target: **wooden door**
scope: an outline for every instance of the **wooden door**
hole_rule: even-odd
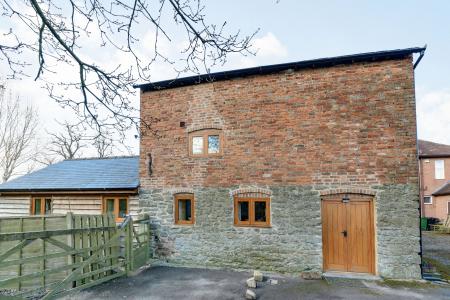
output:
[[[325,196],[322,200],[322,231],[323,247],[324,271],[339,271],[369,273],[374,273],[374,235],[372,198],[367,196],[354,194],[347,195],[348,200],[343,202],[344,194]]]

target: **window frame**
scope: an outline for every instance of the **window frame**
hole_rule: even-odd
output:
[[[127,196],[121,195],[119,196],[116,195],[112,196],[103,196],[102,201],[102,205],[101,209],[102,213],[108,213],[107,210],[107,206],[106,204],[108,199],[114,199],[114,210],[113,212],[116,222],[121,222],[126,218],[120,218],[119,215],[119,209],[120,199],[125,199],[126,201],[126,215],[130,214],[129,213],[129,197]]]
[[[222,130],[220,129],[200,129],[202,130],[198,130],[190,132],[189,132],[188,136],[189,140],[189,156],[194,157],[202,157],[221,156],[223,153],[223,139]],[[219,136],[219,151],[216,153],[208,153],[209,142],[208,137],[211,136]],[[196,137],[202,137],[203,141],[203,146],[202,153],[200,154],[194,154],[193,151],[193,138]]]
[[[441,159],[437,160],[435,160],[434,163],[435,164],[434,169],[435,174],[434,174],[435,179],[440,180],[445,179],[445,160]],[[443,164],[439,167],[443,167],[442,168],[438,168],[438,162]],[[438,174],[438,169],[443,171],[443,172]],[[441,176],[437,177],[439,176],[437,175],[443,175]]]
[[[188,193],[179,193],[174,195],[174,224],[177,225],[194,225],[195,223],[195,199],[194,194]],[[187,221],[179,219],[179,201],[182,200],[190,200],[191,202],[191,220]]]
[[[423,200],[424,205],[432,205],[433,203],[433,197],[431,196],[425,196],[424,195]],[[430,202],[428,203],[425,202],[425,198],[430,198]]]
[[[270,212],[271,201],[270,197],[246,197],[234,196],[234,225],[238,227],[260,227],[264,228],[271,227],[271,223]],[[266,215],[266,222],[257,222],[255,219],[255,202],[266,202],[266,207],[265,211]],[[239,208],[238,206],[240,202],[249,202],[249,221],[240,221],[238,214]]]
[[[51,196],[34,196],[31,198],[30,205],[30,215],[39,216],[51,215],[53,212],[53,200]],[[40,214],[35,214],[35,210],[36,202],[37,199],[43,200],[40,204]],[[51,205],[50,209],[50,213],[46,214],[45,213],[45,206],[46,200],[50,200]]]

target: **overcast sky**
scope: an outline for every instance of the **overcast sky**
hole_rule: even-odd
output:
[[[245,34],[261,28],[253,43],[258,52],[255,57],[231,56],[227,64],[212,70],[217,71],[349,54],[404,48],[428,45],[425,56],[416,70],[416,86],[418,133],[419,138],[437,142],[450,144],[450,14],[450,1],[323,1],[271,0],[238,0],[216,1],[211,0],[202,2],[206,5],[207,21],[220,24],[226,20],[231,29],[241,29]],[[48,130],[54,128],[56,120],[62,121],[71,116],[71,112],[60,108],[52,101],[40,87],[41,83],[26,79],[9,83],[22,97],[33,103],[38,107],[43,128]],[[171,79],[175,73],[161,63],[154,66],[153,81]],[[166,53],[175,55],[183,41],[174,39],[173,44],[165,42],[160,46],[165,48]],[[85,52],[91,57],[105,60],[104,53],[100,55],[94,39]],[[155,34],[152,30],[141,27],[143,46]],[[138,154],[138,141],[133,138],[134,133],[130,132],[129,141]],[[1,21],[0,30],[4,32],[12,25]],[[5,75],[5,65],[0,61],[0,75]],[[37,71],[37,61],[33,59],[31,69]],[[68,70],[62,68],[60,76],[65,76]],[[115,53],[108,53],[109,57],[114,57]],[[137,94],[133,98],[137,101]]]

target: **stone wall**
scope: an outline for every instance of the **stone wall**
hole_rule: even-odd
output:
[[[157,241],[155,251],[156,256],[165,259],[174,264],[205,266],[227,267],[239,269],[254,268],[270,271],[297,273],[309,270],[320,272],[322,267],[322,262],[320,208],[320,195],[310,187],[273,187],[271,201],[271,228],[261,228],[237,227],[233,225],[233,198],[229,195],[232,189],[218,188],[194,188],[196,217],[195,225],[191,226],[174,225],[173,212],[173,196],[171,192],[160,190],[147,191],[140,190],[141,206],[146,206],[153,221]]]
[[[322,274],[322,248],[320,202],[320,191],[329,187],[323,186],[283,187],[276,186],[268,188],[272,191],[271,202],[271,228],[259,228],[237,227],[233,225],[233,199],[229,193],[236,187],[226,188],[197,188],[193,190],[195,197],[196,221],[194,226],[174,225],[173,212],[173,193],[169,190],[141,190],[140,195],[142,209],[150,214],[153,226],[154,248],[152,249],[154,256],[174,265],[214,267],[225,267],[239,269],[257,269],[295,274],[309,273]],[[420,278],[419,236],[418,227],[418,205],[417,186],[409,185],[384,185],[372,187],[375,193],[377,245],[376,249],[378,274],[383,277],[396,278]]]

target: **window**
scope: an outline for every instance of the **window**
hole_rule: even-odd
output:
[[[432,197],[430,196],[424,196],[423,200],[424,204],[432,204]]]
[[[443,179],[445,178],[444,161],[445,160],[436,160],[435,163],[435,179]]]
[[[175,224],[183,225],[187,225],[194,224],[195,220],[195,216],[194,195],[192,194],[176,194],[174,199],[175,201],[175,205],[174,214]]]
[[[46,215],[51,214],[52,210],[52,199],[48,197],[33,197],[31,201],[31,205],[30,209],[31,215]]]
[[[121,221],[125,218],[128,213],[128,201],[127,197],[105,197],[103,200],[102,211],[105,213],[111,213],[115,216],[116,220],[117,221]]]
[[[209,129],[205,130],[201,130],[189,133],[189,152],[191,156],[197,156],[202,157],[207,156],[220,155],[222,152],[222,143],[221,130],[215,129]]]
[[[234,224],[238,226],[268,227],[270,226],[270,198],[256,198],[240,197],[236,196],[234,199]]]
[[[450,202],[447,202],[447,214],[450,215]]]

